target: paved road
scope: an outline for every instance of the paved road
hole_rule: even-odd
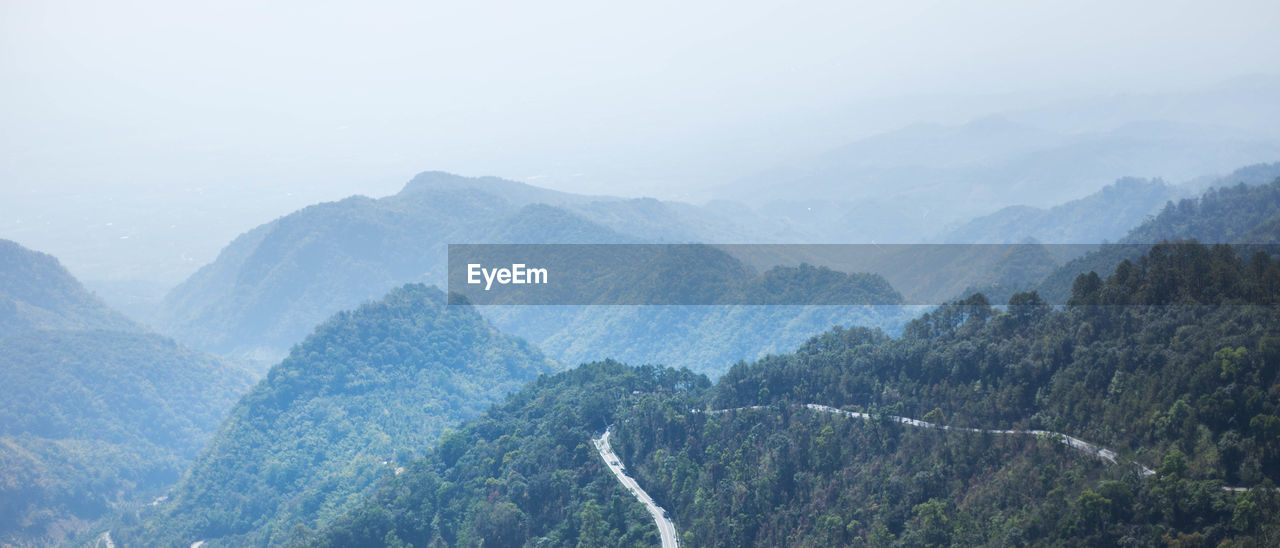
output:
[[[608,441],[612,428],[608,428],[600,438],[592,440],[597,450],[610,470],[620,483],[629,490],[636,499],[644,505],[653,518],[659,530],[662,548],[676,548],[678,544],[678,538],[674,524],[667,516],[666,511],[655,503],[649,495],[626,473],[623,465],[618,457],[612,451]]]
[[[115,548],[115,544],[110,536],[110,531],[108,530],[103,533],[94,540],[94,547],[105,546],[105,548]]]
[[[916,427],[1004,435],[1029,435],[1038,436],[1042,435],[1055,438],[1065,445],[1079,451],[1105,460],[1113,464],[1117,464],[1116,455],[1113,451],[1065,434],[1042,430],[995,430],[948,426],[897,416],[887,416],[891,420]],[[813,410],[844,415],[855,418],[870,419],[870,414],[847,411],[819,404],[807,404],[806,407]],[[1139,468],[1143,476],[1155,475],[1154,470],[1134,462]]]

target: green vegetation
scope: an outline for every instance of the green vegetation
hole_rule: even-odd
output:
[[[389,479],[370,501],[332,526],[321,537],[304,543],[341,546],[434,546],[655,546],[658,534],[645,510],[613,479],[589,440],[607,424],[621,420],[620,413],[634,406],[647,407],[661,403],[693,405],[709,384],[706,378],[684,370],[647,367],[632,368],[613,362],[599,362],[537,380],[479,418],[446,435],[432,452],[411,464],[404,473]]]
[[[183,545],[206,539],[213,545],[272,545],[322,525],[363,499],[377,479],[429,448],[447,427],[479,415],[492,403],[554,367],[532,346],[497,332],[468,305],[446,306],[443,292],[419,285],[408,285],[354,311],[340,313],[322,325],[242,399],[170,499],[138,526],[113,528],[113,536],[124,545]]]
[[[895,306],[810,306],[757,305],[753,306],[609,306],[563,307],[570,310],[555,310],[551,307],[484,307],[484,314],[492,314],[495,324],[509,331],[529,332],[528,337],[540,336],[539,347],[562,363],[575,364],[610,358],[629,363],[653,363],[689,369],[716,378],[738,361],[759,359],[770,354],[790,352],[813,335],[836,325],[883,325],[896,332],[925,307]],[[548,332],[539,333],[535,330],[548,328]]]
[[[376,200],[360,196],[306,207],[241,235],[222,251],[216,261],[204,267],[168,294],[156,322],[168,333],[201,349],[228,355],[251,357],[265,366],[275,363],[316,325],[338,311],[352,308],[405,283],[445,284],[447,243],[599,243],[725,241],[724,234],[741,238],[755,230],[742,222],[652,200],[625,200],[560,193],[491,177],[472,179],[438,172],[420,174],[397,194]]]
[[[140,331],[139,327],[130,320],[109,308],[87,290],[52,256],[25,248],[11,241],[0,239],[0,337],[24,331],[42,329],[105,329],[123,331]]]
[[[160,494],[179,477],[208,440],[227,409],[250,384],[249,374],[216,358],[186,349],[168,338],[141,332],[140,328],[93,297],[52,257],[0,240],[0,546],[55,545],[86,530],[91,521],[145,504]]]
[[[1240,183],[1233,186],[1210,189],[1198,198],[1182,200],[1175,205],[1171,202],[1156,216],[1133,229],[1116,245],[1106,246],[1067,263],[1036,286],[1036,291],[1052,302],[1062,302],[1071,295],[1072,284],[1079,274],[1090,272],[1110,272],[1123,260],[1136,260],[1154,243],[1169,240],[1192,239],[1208,243],[1251,244],[1274,243],[1280,224],[1280,177],[1267,184],[1252,186]]]
[[[570,545],[603,530],[612,545],[652,544],[653,524],[634,501],[614,511],[610,478],[586,444],[607,423],[615,424],[614,446],[632,474],[673,516],[686,544],[702,546],[785,545],[1156,545],[1160,544],[1266,546],[1280,541],[1280,429],[1280,310],[1280,265],[1263,255],[1240,259],[1230,247],[1186,243],[1163,244],[1108,277],[1080,276],[1070,307],[1046,307],[1035,293],[1015,294],[1004,309],[992,308],[981,295],[940,308],[908,324],[900,339],[865,328],[835,329],[810,340],[793,353],[737,365],[707,391],[698,377],[682,382],[685,390],[599,385],[601,364],[542,380],[450,437],[399,477],[390,477],[372,500],[307,542],[314,545],[444,544]],[[884,415],[906,415],[958,426],[1052,430],[1085,439],[1118,451],[1117,465],[1073,451],[1055,440],[915,428],[888,421]],[[861,420],[806,410],[804,402],[868,411],[874,418]],[[1158,470],[1152,477],[1142,476],[1134,461]],[[698,410],[764,406],[716,414]],[[640,368],[635,373],[647,377],[663,370]],[[500,533],[479,525],[501,522]]]

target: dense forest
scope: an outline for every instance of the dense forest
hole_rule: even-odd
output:
[[[609,478],[589,450],[588,439],[610,422],[615,426],[614,445],[638,481],[670,512],[688,545],[1002,545],[1034,543],[1085,545],[1274,545],[1280,538],[1280,444],[1280,317],[1280,265],[1264,254],[1240,258],[1231,247],[1182,242],[1162,244],[1107,276],[1081,275],[1067,308],[1048,307],[1035,293],[1016,294],[1004,307],[993,307],[981,295],[940,308],[910,323],[897,339],[868,328],[835,329],[811,339],[795,352],[737,365],[710,389],[695,377],[684,391],[557,386],[553,393],[573,395],[559,400],[539,391],[549,380],[533,385],[477,421],[469,423],[398,477],[389,477],[372,500],[307,542],[313,545],[349,546],[391,544],[476,546],[486,537],[508,545],[575,544],[591,531],[613,530],[610,545],[652,545],[631,532],[635,519],[654,529],[636,502],[612,511]],[[985,428],[1044,429],[1082,438],[1117,451],[1116,465],[1072,450],[1050,436],[1009,436],[916,428],[887,420],[888,415],[917,417],[939,424]],[[546,490],[543,479],[592,471],[598,488]],[[504,504],[503,532],[475,533],[476,519]],[[868,421],[805,409],[808,402],[871,413]],[[566,383],[591,375],[591,369],[561,374],[555,382]],[[508,415],[518,409],[526,422],[508,428]],[[526,469],[509,463],[542,463]]]
[[[370,501],[344,517],[319,538],[297,539],[299,543],[340,546],[610,546],[651,546],[657,543],[657,532],[647,514],[611,476],[589,441],[593,434],[620,420],[631,406],[697,404],[710,384],[705,377],[683,370],[645,366],[634,368],[614,362],[597,362],[533,382],[481,417],[445,434],[436,448],[387,482]]]
[[[184,545],[204,539],[211,545],[271,545],[324,524],[364,498],[375,481],[431,446],[446,428],[481,414],[489,405],[555,366],[526,342],[499,333],[467,305],[446,305],[444,292],[412,283],[353,311],[339,313],[318,328],[239,402],[192,468],[165,502],[112,528],[113,538],[126,545]]]
[[[1280,219],[1280,177],[1265,184],[1249,185],[1241,182],[1232,186],[1210,188],[1202,196],[1167,203],[1159,214],[1134,228],[1115,245],[1106,246],[1069,262],[1034,287],[1047,301],[1062,302],[1070,296],[1073,283],[1077,275],[1091,271],[1100,273],[1109,272],[1125,259],[1132,261],[1144,253],[1150,245],[1166,240],[1193,239],[1207,243],[1250,244],[1276,243]]]
[[[0,544],[17,546],[58,544],[86,529],[92,521],[141,506],[162,494],[187,469],[239,395],[251,385],[250,373],[219,358],[190,350],[165,337],[150,334],[94,297],[52,257],[0,240]]]

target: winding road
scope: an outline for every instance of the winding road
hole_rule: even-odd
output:
[[[597,450],[615,477],[648,509],[659,529],[663,548],[674,548],[678,546],[676,529],[664,510],[626,473],[623,465],[609,445],[610,426],[601,437],[592,440]],[[1112,464],[1119,464],[1117,454],[1111,450],[1069,435],[1045,430],[1011,430],[989,429],[949,426],[898,416],[884,416],[891,421],[915,427],[942,430],[1004,435],[1029,435],[1055,440],[1075,450],[1106,461]],[[872,414],[844,410],[825,405],[809,403],[802,406],[810,410],[866,420],[874,419]],[[710,414],[720,414],[738,411],[767,409],[772,406],[757,405],[706,411]],[[1155,475],[1155,471],[1137,462],[1132,462],[1144,477]],[[1250,489],[1244,487],[1222,486],[1223,491],[1244,492]],[[694,413],[702,411],[693,408]]]
[[[610,447],[609,438],[611,431],[610,426],[601,437],[592,440],[595,447],[609,469],[622,485],[627,488],[636,499],[644,505],[653,518],[659,530],[662,548],[678,548],[678,538],[673,521],[667,516],[667,512],[655,503],[651,497],[626,473],[624,466]]]
[[[1071,448],[1094,457],[1100,458],[1112,464],[1120,464],[1115,452],[1092,443],[1061,433],[1044,430],[1010,430],[984,429],[948,426],[899,416],[884,416],[892,421],[916,427],[943,430],[1005,435],[1022,435],[1041,436],[1058,441]],[[811,410],[867,420],[874,418],[871,414],[843,410],[829,406],[811,403],[802,406]],[[757,405],[708,411],[707,414],[719,414],[743,410],[757,410],[766,409],[772,406]],[[1155,471],[1137,462],[1130,461],[1139,471],[1144,478],[1155,475]],[[1250,487],[1222,486],[1221,490],[1238,493],[1250,491]],[[1280,492],[1280,487],[1272,488]],[[699,412],[696,408],[693,412]]]
[[[896,416],[886,416],[890,420],[911,426],[943,430],[1005,435],[1019,435],[1046,436],[1057,440],[1071,448],[1089,455],[1103,459],[1113,464],[1117,464],[1117,454],[1110,450],[1074,437],[1055,432],[1043,430],[996,430],[947,426],[909,418]],[[847,411],[824,405],[810,403],[805,405],[808,409],[817,411],[838,414],[854,418],[871,419],[871,414]],[[1154,475],[1155,471],[1147,467],[1135,462],[1144,477]]]

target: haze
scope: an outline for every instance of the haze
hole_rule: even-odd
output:
[[[307,204],[357,193],[375,196],[393,193],[415,173],[426,170],[497,176],[567,191],[698,200],[716,197],[715,188],[779,165],[792,164],[858,139],[917,123],[960,124],[991,113],[1017,112],[1060,132],[1105,129],[1076,119],[1069,107],[1123,94],[1139,97],[1197,94],[1244,85],[1274,86],[1280,55],[1280,4],[1273,2],[827,2],[798,5],[756,2],[533,3],[139,2],[4,2],[0,19],[0,235],[60,256],[77,275],[92,280],[180,281],[240,232]],[[1194,112],[1160,111],[1161,118],[1224,126],[1276,141],[1275,101],[1270,110],[1219,108]]]

